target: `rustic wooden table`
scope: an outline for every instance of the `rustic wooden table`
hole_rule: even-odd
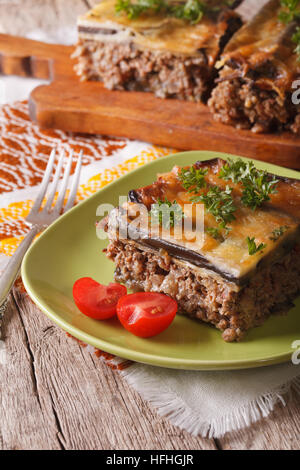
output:
[[[11,295],[3,327],[5,350],[5,363],[0,363],[0,449],[138,449],[169,450],[270,449],[300,449],[300,397],[290,396],[287,408],[279,405],[270,417],[246,430],[228,434],[220,440],[196,438],[170,425],[168,421],[159,417],[122,378],[99,358],[82,347],[46,318],[30,301],[15,290]],[[6,1],[0,2],[0,32],[20,35],[34,27],[51,29],[55,27],[55,20],[60,25],[73,21],[78,13],[85,11],[92,2],[87,0],[52,0],[44,1],[22,0],[22,15],[15,16],[19,12],[20,0]]]

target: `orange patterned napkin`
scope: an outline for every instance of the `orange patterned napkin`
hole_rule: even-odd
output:
[[[84,154],[81,181],[77,197],[78,201],[84,199],[115,179],[133,169],[159,157],[168,154],[172,150],[152,146],[148,144],[110,137],[82,135],[55,130],[43,130],[30,121],[27,102],[18,102],[13,104],[0,107],[0,268],[2,269],[7,261],[7,256],[12,255],[29,228],[24,219],[30,210],[37,192],[52,148],[65,149],[67,156],[73,149],[77,154],[81,149]]]

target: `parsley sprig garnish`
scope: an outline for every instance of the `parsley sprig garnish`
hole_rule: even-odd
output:
[[[266,171],[258,170],[251,161],[249,162],[239,159],[234,161],[228,158],[228,162],[220,169],[219,177],[227,181],[230,180],[236,183],[242,183],[243,191],[241,200],[244,205],[253,209],[254,210],[265,202],[270,200],[270,194],[275,193],[276,191],[276,186],[279,180],[273,175],[269,175]]]
[[[137,19],[141,14],[150,12],[155,14],[162,13],[169,16],[188,21],[192,24],[198,24],[206,13],[220,10],[220,7],[210,7],[207,2],[204,2],[200,0],[188,0],[184,3],[173,3],[166,0],[117,0],[115,8],[116,13],[125,13],[129,19]],[[230,6],[233,2],[224,0],[224,5]]]
[[[276,241],[281,237],[282,237],[285,232],[289,229],[289,226],[285,225],[286,226],[281,226],[273,230],[271,236],[269,238],[270,240],[275,242]]]
[[[267,245],[263,243],[261,243],[258,245],[256,245],[255,241],[255,237],[251,238],[248,236],[246,239],[248,246],[248,251],[250,256],[254,255],[259,252],[266,248]]]
[[[203,168],[197,169],[193,166],[187,168],[182,168],[178,176],[184,189],[191,193],[198,193],[202,188],[206,187],[205,175],[207,174],[208,170],[207,168],[201,169]]]
[[[156,203],[151,205],[150,215],[152,224],[157,224],[164,227],[168,229],[180,223],[184,217],[184,213],[180,205],[175,201],[171,202],[166,198],[162,201],[159,197]],[[172,211],[167,208],[172,208]]]
[[[247,163],[240,159],[234,160],[228,158],[228,160],[225,164],[220,170],[219,174],[219,178],[223,179],[227,181],[230,180],[235,183],[240,183],[243,178],[249,174],[251,167],[250,168],[250,163]]]
[[[280,4],[281,4],[282,8],[280,12],[279,13],[279,20],[284,23],[287,24],[295,20],[296,19],[300,19],[300,9],[298,8],[299,2],[299,0],[281,0]]]
[[[204,203],[205,209],[214,216],[219,225],[219,229],[231,230],[227,227],[227,223],[229,223],[235,219],[234,212],[236,211],[236,207],[233,200],[232,194],[232,188],[228,186],[223,190],[217,186],[213,186],[209,188],[207,193],[202,195],[191,198],[191,202],[200,202]]]

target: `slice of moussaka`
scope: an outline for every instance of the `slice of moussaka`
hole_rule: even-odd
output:
[[[214,90],[208,104],[216,120],[239,128],[250,129],[255,133],[287,130],[299,135],[300,129],[299,80],[300,66],[300,0],[297,7],[295,2],[283,2],[279,0],[271,0],[260,10],[250,22],[245,25],[234,35],[225,48],[217,67],[220,71],[219,76],[216,80],[218,84]],[[289,3],[293,3],[293,11],[291,6],[284,6]]]
[[[223,332],[223,339],[228,342],[241,340],[245,332],[251,328],[260,325],[271,315],[277,313],[287,313],[300,291],[300,180],[279,177],[257,169],[253,162],[240,159],[226,161],[216,159],[197,163],[189,167],[174,167],[169,173],[159,174],[156,181],[149,186],[130,191],[127,202],[112,211],[102,224],[108,233],[109,243],[106,252],[107,257],[115,263],[115,280],[135,290],[149,291],[165,293],[178,302],[178,312],[213,325]]]
[[[233,11],[233,7],[237,6],[242,0],[225,2],[215,0],[206,2],[195,0],[183,1],[160,1],[147,3],[142,1],[104,0],[78,20],[78,43],[73,56],[76,60],[75,70],[82,80],[100,80],[107,89],[146,91],[154,92],[160,98],[173,97],[185,100],[200,101],[205,99],[213,84],[216,73],[215,65],[225,45],[242,23],[238,14]]]

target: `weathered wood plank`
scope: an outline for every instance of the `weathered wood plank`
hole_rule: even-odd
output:
[[[58,431],[57,437],[62,447],[66,449],[206,449],[215,449],[214,441],[192,437],[188,434],[172,426],[167,420],[160,418],[136,392],[130,388],[117,372],[112,370],[100,359],[81,346],[49,321],[30,301],[16,293],[15,296],[27,337],[34,364],[36,387],[40,406],[44,414],[50,416]],[[37,446],[41,445],[38,433],[35,437]]]

